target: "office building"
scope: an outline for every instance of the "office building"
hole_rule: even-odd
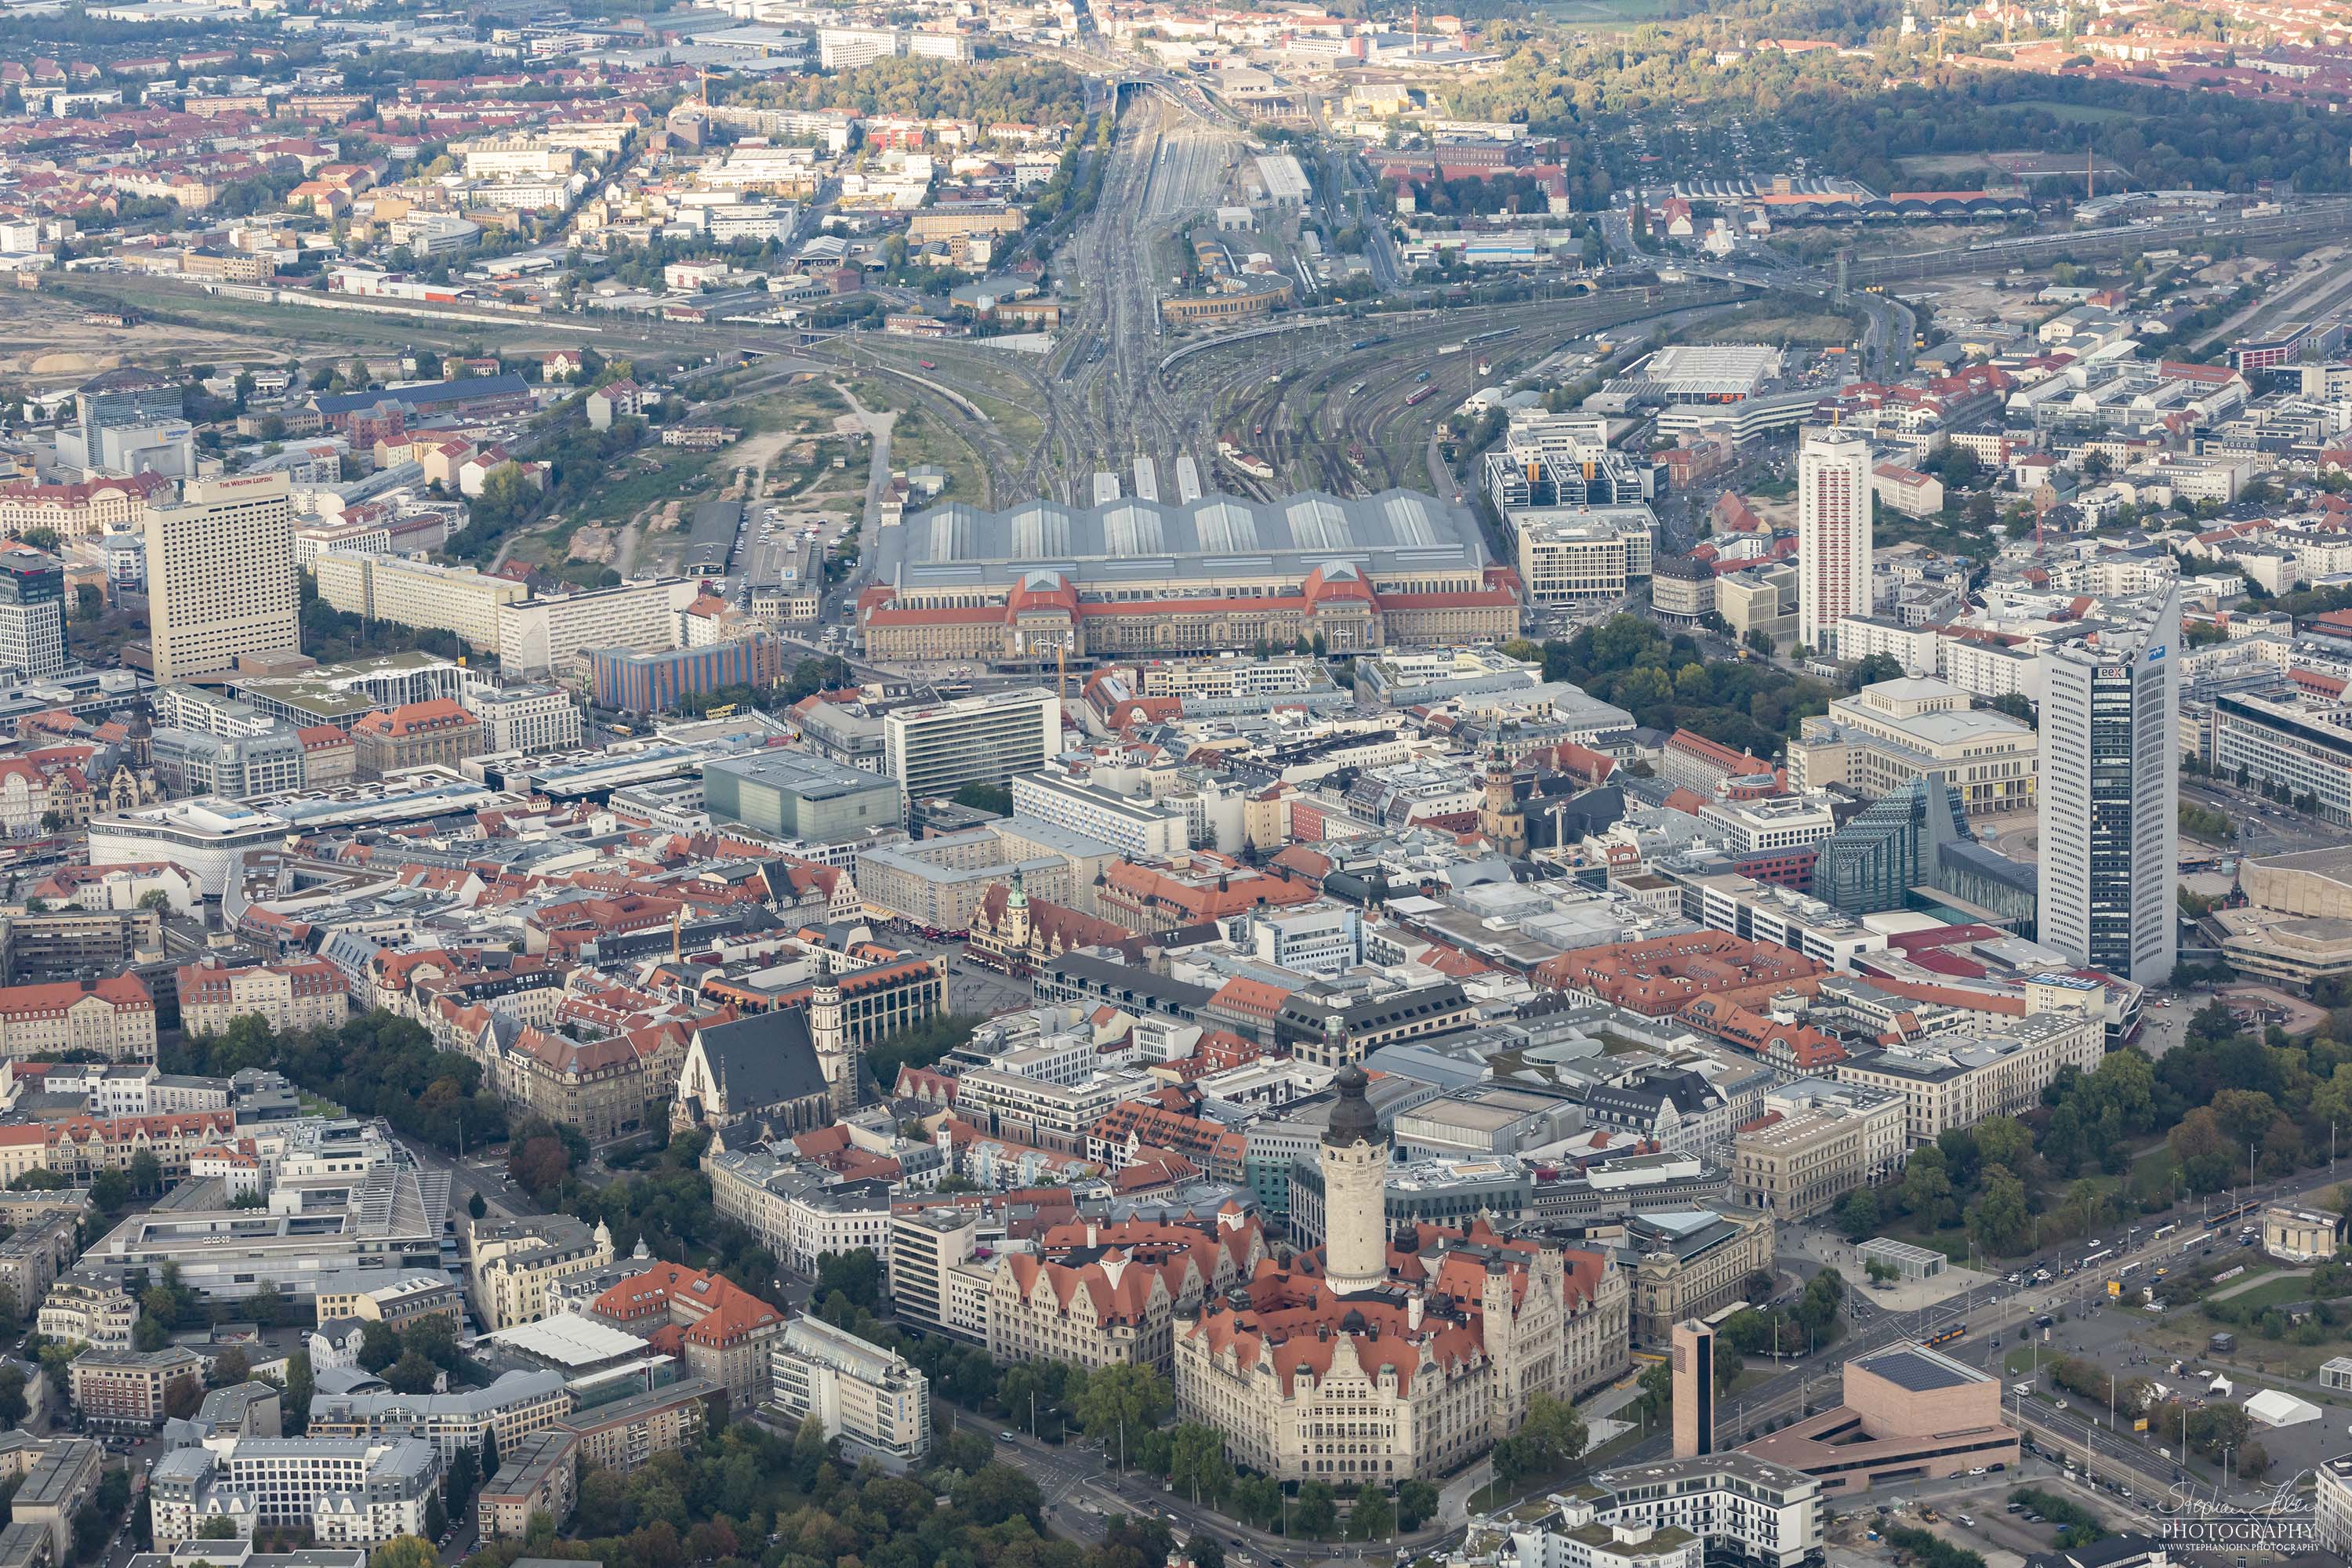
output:
[[[1705,1322],[1690,1319],[1675,1324],[1671,1342],[1672,1401],[1672,1452],[1678,1460],[1715,1452],[1715,1421],[1714,1331]]]
[[[1798,642],[1821,652],[1831,652],[1836,626],[1847,614],[1866,614],[1871,605],[1873,468],[1869,443],[1855,434],[1835,431],[1805,437],[1799,458]]]
[[[613,1262],[614,1254],[609,1229],[600,1222],[593,1230],[578,1218],[558,1215],[472,1223],[467,1289],[468,1300],[478,1321],[489,1332],[543,1319],[561,1308],[552,1288],[572,1276],[590,1274]]]
[[[310,1306],[323,1281],[333,1284],[358,1271],[438,1268],[442,1221],[446,1213],[446,1177],[382,1163],[362,1173],[307,1178],[298,1186],[282,1172],[266,1208],[233,1207],[225,1197],[213,1208],[163,1207],[126,1216],[87,1254],[82,1267],[120,1279],[175,1265],[185,1286],[209,1300],[247,1299],[266,1282],[294,1304]]]
[[[2017,1114],[2040,1105],[2042,1090],[2068,1066],[2086,1073],[2095,1069],[2105,1053],[2105,1025],[2096,1011],[2047,1010],[2026,1015],[2000,1033],[1979,1036],[1940,1036],[1857,1055],[1838,1065],[1839,1082],[1892,1092],[1904,1100],[1906,1137],[1911,1147],[1932,1143],[1947,1130],[1969,1127],[1990,1116]]]
[[[460,702],[481,723],[483,752],[493,754],[508,752],[540,754],[569,750],[581,745],[583,730],[581,709],[567,692],[550,685],[468,689],[460,695]]]
[[[49,679],[62,671],[66,660],[63,622],[63,567],[58,559],[27,548],[16,547],[0,551],[0,673],[13,670],[21,681]]]
[[[931,1435],[926,1376],[898,1354],[845,1332],[814,1317],[793,1320],[772,1349],[772,1404],[782,1418],[793,1425],[814,1416],[823,1426],[827,1438],[841,1441],[845,1458],[854,1463],[871,1458],[894,1474],[919,1468],[929,1452]]]
[[[649,712],[675,707],[686,698],[737,688],[756,688],[772,684],[782,677],[783,644],[763,632],[704,646],[642,653],[626,647],[604,647],[590,653],[593,700],[600,706],[628,712]]]
[[[293,560],[290,484],[284,472],[189,481],[180,503],[148,507],[143,531],[153,677],[159,684],[232,668],[241,654],[299,650],[299,626]]]
[[[769,749],[734,757],[714,758],[702,763],[704,803],[715,824],[735,824],[786,840],[819,844],[848,843],[876,833],[899,828],[904,821],[902,794],[890,780],[795,749]]]
[[[895,1318],[916,1333],[945,1332],[984,1343],[987,1328],[984,1293],[975,1300],[977,1310],[960,1316],[953,1310],[957,1299],[950,1276],[973,1263],[979,1246],[981,1217],[978,1208],[957,1205],[919,1209],[893,1215],[886,1259]]]
[[[1958,794],[1937,774],[1929,774],[1892,792],[1850,820],[1821,845],[1811,880],[1812,894],[1850,917],[1905,908],[1911,889],[1931,884],[1939,873],[1945,847],[1969,841]]]
[[[2033,729],[2008,715],[1975,706],[1970,694],[1938,679],[1906,677],[1871,684],[1855,695],[1832,700],[1828,714],[1803,720],[1801,739],[1789,748],[1791,788],[1848,787],[1865,799],[1877,799],[1933,771],[1958,792],[1969,816],[2021,812],[2035,805],[2040,742]]]
[[[60,431],[58,454],[61,463],[86,470],[103,467],[109,432],[135,432],[184,424],[185,412],[183,386],[178,380],[159,372],[127,364],[98,374],[75,390],[73,420]]]
[[[1013,689],[892,710],[885,718],[885,756],[889,776],[897,780],[904,802],[951,795],[967,783],[1003,787],[1015,775],[1039,768],[1062,749],[1062,723],[1059,701],[1053,691],[1043,687]]]
[[[1651,576],[1656,520],[1649,506],[1638,503],[1594,507],[1527,508],[1507,514],[1517,540],[1519,570],[1531,602],[1538,604],[1583,604],[1622,599],[1636,583]]]
[[[2179,600],[2177,586],[2163,595],[2113,607],[2096,644],[2068,644],[2048,655],[2041,716],[2042,786],[2040,817],[2038,939],[2074,963],[2147,984],[2168,980],[2177,957],[2178,668]]]

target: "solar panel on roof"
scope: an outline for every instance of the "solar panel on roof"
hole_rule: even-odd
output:
[[[1866,1370],[1910,1392],[1920,1393],[1965,1384],[1975,1380],[1966,1370],[1948,1362],[1916,1350],[1900,1347],[1867,1359],[1861,1363]]]

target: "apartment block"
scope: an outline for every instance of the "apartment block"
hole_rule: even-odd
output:
[[[569,1522],[577,1500],[579,1466],[577,1436],[560,1428],[536,1432],[509,1449],[501,1446],[499,1469],[481,1488],[477,1498],[478,1530],[483,1542],[518,1538],[529,1531],[535,1515],[545,1513],[560,1532]]]

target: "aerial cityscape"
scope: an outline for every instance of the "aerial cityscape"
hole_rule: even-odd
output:
[[[2352,1562],[2352,11],[2336,4],[1520,0],[1224,8],[1160,0],[6,0],[0,45],[0,1568],[2223,1568]]]

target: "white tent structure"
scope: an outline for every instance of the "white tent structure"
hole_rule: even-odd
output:
[[[2323,1414],[2317,1406],[2280,1390],[2263,1390],[2244,1402],[2244,1409],[2249,1415],[2274,1428],[2292,1426],[2320,1420]]]

